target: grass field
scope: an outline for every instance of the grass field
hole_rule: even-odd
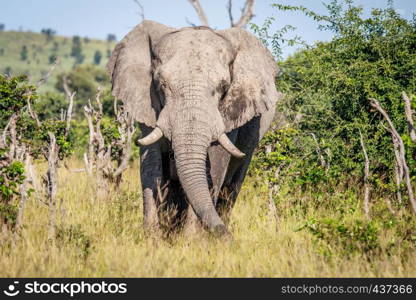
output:
[[[47,74],[51,67],[49,59],[51,55],[58,57],[59,63],[49,80],[40,88],[40,92],[53,89],[56,82],[56,75],[64,71],[69,71],[74,65],[75,61],[74,57],[71,57],[72,37],[54,36],[52,40],[48,40],[44,34],[29,32],[5,31],[0,33],[0,73],[6,73],[8,68],[11,74],[15,75],[22,74],[27,74],[30,78],[32,82],[36,82]],[[81,41],[82,53],[85,57],[82,64],[93,64],[95,51],[101,51],[102,57],[99,66],[104,67],[108,60],[108,52],[114,48],[115,43],[92,39],[85,39],[81,36]],[[27,46],[28,56],[26,60],[21,59],[22,46]]]
[[[367,276],[372,277],[415,276],[416,253],[411,249],[399,247],[394,254],[386,250],[393,234],[392,230],[382,230],[379,235],[380,248],[376,256],[359,250],[348,256],[343,255],[343,243],[317,241],[316,236],[305,230],[298,230],[311,217],[337,216],[337,211],[309,207],[307,195],[303,200],[282,186],[276,200],[278,215],[270,210],[268,189],[260,184],[258,179],[247,178],[231,218],[230,228],[235,241],[229,242],[214,239],[205,235],[190,237],[178,235],[168,239],[145,238],[142,229],[142,206],[137,165],[126,171],[120,192],[111,194],[108,201],[95,200],[93,184],[83,173],[71,173],[64,168],[60,168],[59,195],[60,200],[57,239],[48,240],[48,207],[33,197],[28,201],[24,217],[24,227],[20,235],[3,234],[0,250],[0,276],[5,277],[33,276],[50,277],[70,276],[119,277],[139,276],[152,277],[304,277],[316,276],[325,277]],[[71,167],[81,167],[80,162],[72,161]],[[359,216],[362,210],[357,210],[351,214]],[[45,165],[39,164],[38,168],[43,169]]]

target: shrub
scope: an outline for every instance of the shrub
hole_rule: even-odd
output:
[[[293,137],[286,147],[290,147],[290,166],[296,166],[299,185],[325,183],[329,180],[336,185],[345,180],[362,176],[364,160],[360,144],[358,130],[363,133],[370,161],[371,183],[386,193],[394,194],[394,157],[391,136],[382,123],[382,117],[371,109],[368,98],[377,98],[388,113],[402,137],[406,141],[408,162],[413,177],[416,176],[415,144],[409,139],[401,91],[413,95],[416,85],[416,66],[414,62],[416,45],[416,26],[410,21],[403,18],[390,6],[385,9],[373,9],[368,19],[362,16],[362,7],[354,6],[351,0],[332,0],[326,7],[329,15],[319,15],[303,7],[287,6],[274,3],[275,8],[285,11],[298,10],[315,19],[322,30],[331,30],[335,38],[329,42],[321,42],[303,49],[279,64],[282,74],[277,80],[278,89],[286,95],[277,110],[287,116],[288,126],[298,133],[297,137]],[[280,134],[272,134],[266,136],[266,143],[273,144],[279,143]],[[263,36],[278,44],[281,39],[281,35],[274,36],[263,32]],[[276,168],[281,162],[280,157],[266,161]],[[270,158],[277,153],[268,153]]]
[[[92,238],[85,233],[80,224],[75,225],[71,225],[67,227],[61,225],[57,229],[56,240],[61,243],[57,243],[63,245],[68,244],[76,248],[82,258],[85,259],[87,258],[93,248]]]

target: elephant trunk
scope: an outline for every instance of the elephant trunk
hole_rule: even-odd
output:
[[[172,123],[172,145],[174,152],[177,171],[178,176],[190,204],[203,225],[210,231],[220,235],[227,233],[226,227],[216,211],[209,191],[207,177],[206,167],[207,151],[213,138],[212,129],[213,124],[208,112],[203,109],[204,101],[196,101],[194,96],[190,101],[185,100],[187,103],[186,107],[181,107],[181,111],[177,111],[175,114],[176,121]]]

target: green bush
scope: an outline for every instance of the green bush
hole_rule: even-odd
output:
[[[10,77],[0,74],[0,127],[4,128],[10,118],[14,113],[18,113],[26,106],[28,102],[33,103],[37,99],[36,88],[34,85],[29,84],[27,76],[23,75],[14,77]]]
[[[358,130],[362,131],[370,161],[371,183],[384,192],[393,195],[396,190],[394,183],[394,157],[391,136],[383,124],[383,118],[370,107],[368,98],[372,97],[378,99],[382,106],[387,111],[406,144],[407,157],[412,177],[416,177],[416,145],[411,142],[408,134],[401,91],[406,91],[412,98],[412,105],[415,105],[413,96],[416,85],[416,23],[401,17],[391,5],[385,9],[373,9],[369,17],[365,18],[361,7],[355,6],[351,0],[334,0],[325,5],[329,14],[319,15],[303,7],[298,7],[273,4],[276,8],[285,11],[301,11],[316,20],[322,30],[331,30],[335,37],[329,42],[321,42],[303,49],[284,61],[279,62],[281,73],[277,80],[278,89],[286,95],[278,107],[279,112],[287,116],[288,122],[286,131],[298,132],[287,141],[279,132],[268,133],[265,142],[272,146],[285,140],[285,145],[268,154],[266,159],[258,152],[261,163],[277,168],[284,159],[296,173],[296,180],[299,185],[338,184],[352,178],[362,177],[364,166],[364,158],[360,144]],[[266,34],[259,28],[261,36],[271,39],[268,43],[279,45],[283,42],[281,35]],[[321,162],[321,156],[325,162],[325,167]],[[312,138],[312,134],[316,135],[316,140]]]
[[[20,184],[22,184],[25,178],[24,173],[24,167],[22,163],[18,161],[14,161],[9,164],[1,164],[0,171],[0,185],[1,199],[3,203],[9,203],[13,197],[15,195],[19,194],[18,188]],[[5,150],[0,150],[3,151]]]
[[[13,228],[16,226],[18,211],[18,206],[15,204],[11,203],[7,204],[0,202],[0,219],[2,223],[2,224],[6,224],[9,228]]]
[[[297,230],[306,230],[315,236],[317,240],[326,242],[321,249],[323,253],[328,254],[335,249],[336,252],[341,251],[342,255],[349,256],[358,253],[371,253],[381,248],[379,241],[379,232],[380,230],[377,223],[370,221],[364,221],[356,219],[349,223],[343,222],[337,219],[329,218],[322,219],[312,219],[307,222]]]

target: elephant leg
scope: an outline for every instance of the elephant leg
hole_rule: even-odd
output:
[[[185,225],[184,223],[183,231],[185,236],[192,236],[199,232],[202,232],[203,230],[202,224],[200,222],[191,205],[189,205],[187,209],[186,216]]]
[[[227,172],[219,194],[218,201],[216,206],[219,213],[224,222],[228,224],[232,209],[234,206],[238,195],[240,191],[250,163],[255,149],[257,146],[260,139],[260,118],[256,117],[245,125],[238,129],[237,138],[235,144],[240,150],[246,154],[245,159],[238,159],[234,157],[231,157]]]
[[[219,214],[223,221],[228,224],[232,209],[234,206],[237,198],[242,186],[246,173],[247,172],[252,154],[249,155],[246,151],[247,161],[245,158],[244,162],[235,162],[233,157],[231,160],[230,165],[234,165],[233,175],[228,175],[219,193],[218,199],[216,207]]]
[[[215,205],[217,204],[218,196],[224,181],[227,171],[228,166],[230,162],[231,156],[221,145],[215,144],[209,148],[208,153],[210,168],[209,174],[212,182],[211,192],[214,204]],[[227,135],[232,143],[236,142],[238,130],[234,130]]]
[[[140,171],[143,195],[143,207],[144,219],[143,223],[145,232],[150,233],[160,230],[159,229],[158,208],[157,201],[158,184],[162,184],[163,171],[162,168],[162,159],[160,145],[160,141],[151,145],[140,148]],[[140,128],[144,137],[151,132],[152,128],[146,126],[141,124]]]

